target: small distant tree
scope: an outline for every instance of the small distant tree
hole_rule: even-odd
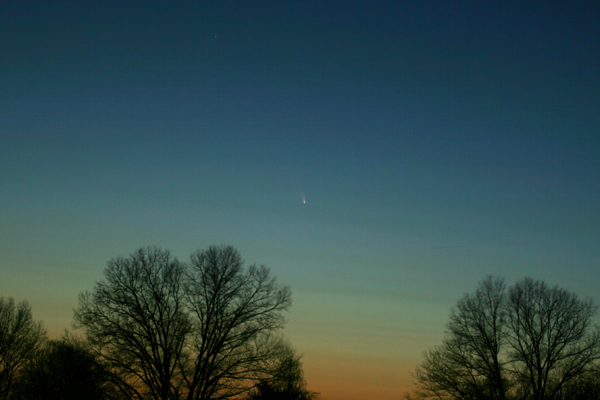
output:
[[[0,297],[0,400],[7,399],[11,393],[14,382],[18,374],[27,362],[31,360],[45,338],[45,331],[41,323],[33,320],[32,315],[31,308],[25,300],[15,305],[14,298],[8,298]]]
[[[274,373],[258,382],[256,386],[249,394],[247,400],[317,400],[320,394],[308,390],[304,376],[300,356],[296,354],[294,350],[290,344],[282,340],[273,345],[278,354],[272,369]]]

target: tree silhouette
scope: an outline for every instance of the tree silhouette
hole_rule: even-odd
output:
[[[11,399],[18,400],[106,400],[118,398],[108,376],[93,354],[86,350],[81,344],[65,338],[61,340],[49,341],[30,364],[25,368],[16,383],[14,393]]]
[[[27,302],[23,301],[16,305],[13,298],[8,298],[0,297],[0,400],[7,399],[11,392],[13,384],[19,372],[24,366],[35,354],[45,337],[45,331],[40,322],[36,322],[32,318],[31,308]]]
[[[502,347],[506,342],[505,315],[505,285],[502,279],[486,277],[473,294],[466,294],[457,304],[456,308],[451,311],[450,320],[447,326],[447,335],[442,344],[426,353],[424,362],[415,370],[420,392],[423,398],[433,394],[438,395],[443,393],[451,398],[466,399],[478,399],[482,398],[504,400],[507,382],[505,378],[504,363],[500,358]]]
[[[266,374],[272,373],[265,366],[265,362],[276,356],[270,339],[273,332],[283,327],[284,321],[281,312],[288,309],[291,304],[291,293],[289,287],[279,286],[266,267],[253,265],[244,271],[243,262],[237,250],[230,246],[221,246],[194,253],[191,259],[190,282],[187,293],[187,298],[194,316],[192,350],[194,356],[193,369],[187,377],[190,384],[190,394],[187,399],[212,399],[234,396],[246,391],[251,387],[249,383]]]
[[[156,400],[178,399],[183,381],[178,369],[186,338],[191,326],[185,309],[183,292],[185,273],[184,265],[170,255],[169,251],[148,247],[139,249],[127,258],[120,257],[109,261],[105,273],[105,281],[98,282],[92,292],[82,293],[79,297],[79,305],[74,314],[76,326],[84,328],[85,335],[111,371],[125,393],[134,398],[145,399],[147,395]]]
[[[597,309],[590,300],[582,301],[573,293],[557,287],[550,288],[545,283],[526,278],[510,289],[508,304],[508,314],[510,353],[515,365],[514,371],[520,379],[528,383],[532,392],[533,400],[552,399],[568,382],[585,373],[595,360],[600,359],[600,331],[593,326],[592,319]]]
[[[270,361],[278,354],[273,345],[273,333],[284,325],[282,313],[291,305],[291,293],[288,287],[279,285],[264,266],[251,266],[245,270],[240,254],[232,246],[221,246],[194,253],[189,266],[173,258],[168,251],[154,247],[142,248],[127,258],[120,257],[109,261],[104,281],[97,283],[93,291],[81,294],[75,314],[76,326],[83,328],[86,336],[103,361],[107,364],[125,394],[133,398],[163,400],[185,399],[190,400],[228,398],[250,390],[258,380],[273,373]]]
[[[280,341],[275,347],[278,349],[279,355],[275,361],[274,372],[271,376],[260,381],[247,397],[248,400],[317,400],[319,397],[318,393],[307,390],[300,358],[288,342]]]
[[[417,387],[414,395],[423,398],[477,400],[531,399],[536,400],[568,398],[567,393],[593,393],[598,381],[593,379],[596,362],[600,357],[600,330],[592,322],[597,308],[589,301],[582,301],[574,294],[558,287],[550,288],[544,283],[527,278],[517,283],[507,291],[501,278],[485,277],[474,294],[466,294],[452,311],[447,326],[446,335],[441,345],[425,353],[424,360],[415,372]],[[586,385],[586,391],[574,389]]]

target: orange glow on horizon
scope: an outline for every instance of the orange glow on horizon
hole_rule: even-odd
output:
[[[401,363],[397,360],[372,357],[359,357],[336,354],[321,354],[310,357],[307,355],[303,358],[305,375],[308,385],[308,389],[319,392],[322,400],[379,400],[383,398],[390,399],[402,399],[405,393],[411,391],[413,387],[412,379],[410,372],[415,366]]]

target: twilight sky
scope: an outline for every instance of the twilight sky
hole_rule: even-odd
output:
[[[215,244],[232,244],[249,263],[266,263],[281,282],[293,286],[294,302],[285,333],[303,356],[309,388],[321,392],[323,400],[399,399],[411,386],[410,371],[419,363],[423,351],[440,342],[450,307],[488,273],[506,277],[509,284],[526,275],[600,301],[600,3],[591,1],[273,1],[45,1],[9,0],[0,4],[0,295],[26,299],[54,337],[69,327],[78,294],[100,280],[107,260],[146,245],[159,245],[186,261],[193,250]]]

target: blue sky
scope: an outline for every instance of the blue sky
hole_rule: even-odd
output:
[[[197,247],[226,243],[236,246],[248,262],[264,263],[296,293],[286,332],[304,356],[309,387],[329,399],[397,397],[410,388],[410,374],[422,352],[439,341],[450,307],[488,273],[504,276],[511,282],[527,275],[598,299],[600,246],[600,54],[599,7],[589,2],[447,2],[185,1],[59,2],[7,1],[0,8],[0,295],[29,299],[35,313],[56,335],[69,326],[77,295],[101,278],[106,261],[145,245],[160,245],[185,260]]]

